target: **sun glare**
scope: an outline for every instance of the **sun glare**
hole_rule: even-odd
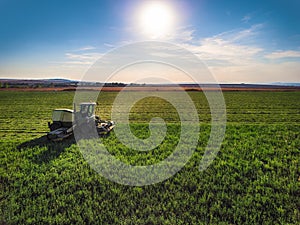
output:
[[[141,9],[138,16],[139,27],[143,35],[145,35],[150,38],[154,38],[154,39],[166,37],[172,30],[174,26],[174,14],[170,6],[165,3],[156,1],[154,2],[149,2],[141,8]]]

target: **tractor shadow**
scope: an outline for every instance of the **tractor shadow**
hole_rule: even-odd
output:
[[[61,141],[54,141],[48,140],[47,136],[45,135],[38,138],[33,139],[23,143],[22,143],[16,147],[20,151],[32,151],[31,157],[30,157],[32,162],[38,164],[48,163],[53,160],[55,159],[67,148],[74,144],[76,145],[77,143],[73,135]],[[105,134],[107,135],[102,135],[98,137],[100,138],[106,138],[110,136],[110,134]],[[94,139],[92,138],[87,137],[83,137],[81,138],[77,138],[77,142],[78,141],[82,139]],[[42,150],[38,148],[43,148]]]
[[[33,151],[32,154],[31,160],[35,163],[40,164],[47,163],[53,160],[59,156],[64,150],[74,144],[76,144],[75,138],[72,136],[62,141],[56,142],[48,140],[47,136],[45,135],[38,138],[33,139],[23,143],[17,146],[17,149],[21,151]],[[37,148],[42,148],[45,150],[40,150]],[[34,152],[36,151],[37,153]]]

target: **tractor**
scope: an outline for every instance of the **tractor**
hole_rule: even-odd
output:
[[[113,121],[102,121],[99,117],[95,115],[95,111],[96,103],[94,102],[88,103],[82,102],[84,103],[80,103],[80,110],[76,112],[76,106],[74,103],[74,110],[66,109],[54,109],[52,116],[52,123],[48,122],[48,126],[50,130],[47,135],[47,139],[54,141],[59,141],[65,139],[70,136],[74,134],[76,128],[77,133],[86,134],[90,133],[90,129],[96,129],[98,135],[105,135],[109,134],[112,129],[113,129],[115,125]]]

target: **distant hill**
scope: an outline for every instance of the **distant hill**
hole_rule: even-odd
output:
[[[273,85],[288,86],[295,86],[300,87],[300,83],[286,83],[280,82],[276,82],[274,83],[270,83]]]
[[[194,83],[168,84],[135,84],[137,83],[126,84],[118,82],[109,83],[93,82],[88,82],[72,80],[59,78],[47,79],[0,79],[0,88],[61,88],[76,88],[77,86],[84,87],[124,87],[127,85],[131,87],[173,87],[180,86],[186,89],[194,89],[194,88],[198,89],[199,85]],[[279,89],[284,88],[282,89],[296,88],[300,87],[300,83],[293,83],[275,82],[277,83],[251,84],[244,83],[236,84],[218,84],[223,89]],[[216,84],[205,83],[200,85],[203,88],[215,88]]]
[[[115,82],[106,84],[98,82],[90,82],[80,81],[65,79],[58,78],[50,79],[1,79],[0,77],[0,87],[3,88],[48,88],[61,87],[72,88],[76,87],[80,85],[82,87],[100,87],[104,86],[115,87],[123,87],[127,84]]]
[[[40,87],[38,88],[45,87],[69,87],[73,86],[73,87],[77,86],[77,81],[70,80],[66,79],[0,79],[1,87],[2,88],[6,87],[13,88],[35,88]]]

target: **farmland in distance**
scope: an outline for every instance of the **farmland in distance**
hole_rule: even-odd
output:
[[[199,172],[198,167],[209,137],[211,116],[208,104],[202,92],[188,92],[194,102],[199,115],[200,131],[197,149],[190,160],[181,171],[166,181],[152,185],[140,187],[126,186],[111,182],[91,169],[72,138],[60,143],[48,142],[44,136],[48,132],[47,122],[51,120],[52,110],[56,108],[72,108],[74,92],[44,92],[0,91],[0,223],[17,224],[210,224],[300,224],[300,168],[299,164],[300,148],[300,92],[224,92],[227,114],[227,125],[225,137],[221,149],[213,163],[204,172]],[[159,98],[151,97],[140,101],[132,107],[129,118],[132,132],[143,139],[149,135],[148,123],[152,117],[161,117],[166,121],[168,130],[164,142],[153,151],[137,153],[121,144],[114,133],[100,140],[114,156],[129,164],[140,165],[149,165],[164,159],[172,152],[180,137],[180,123],[176,109],[169,103]],[[96,114],[105,119],[110,119],[111,107],[118,92],[100,92]],[[168,93],[176,96],[176,91]]]

